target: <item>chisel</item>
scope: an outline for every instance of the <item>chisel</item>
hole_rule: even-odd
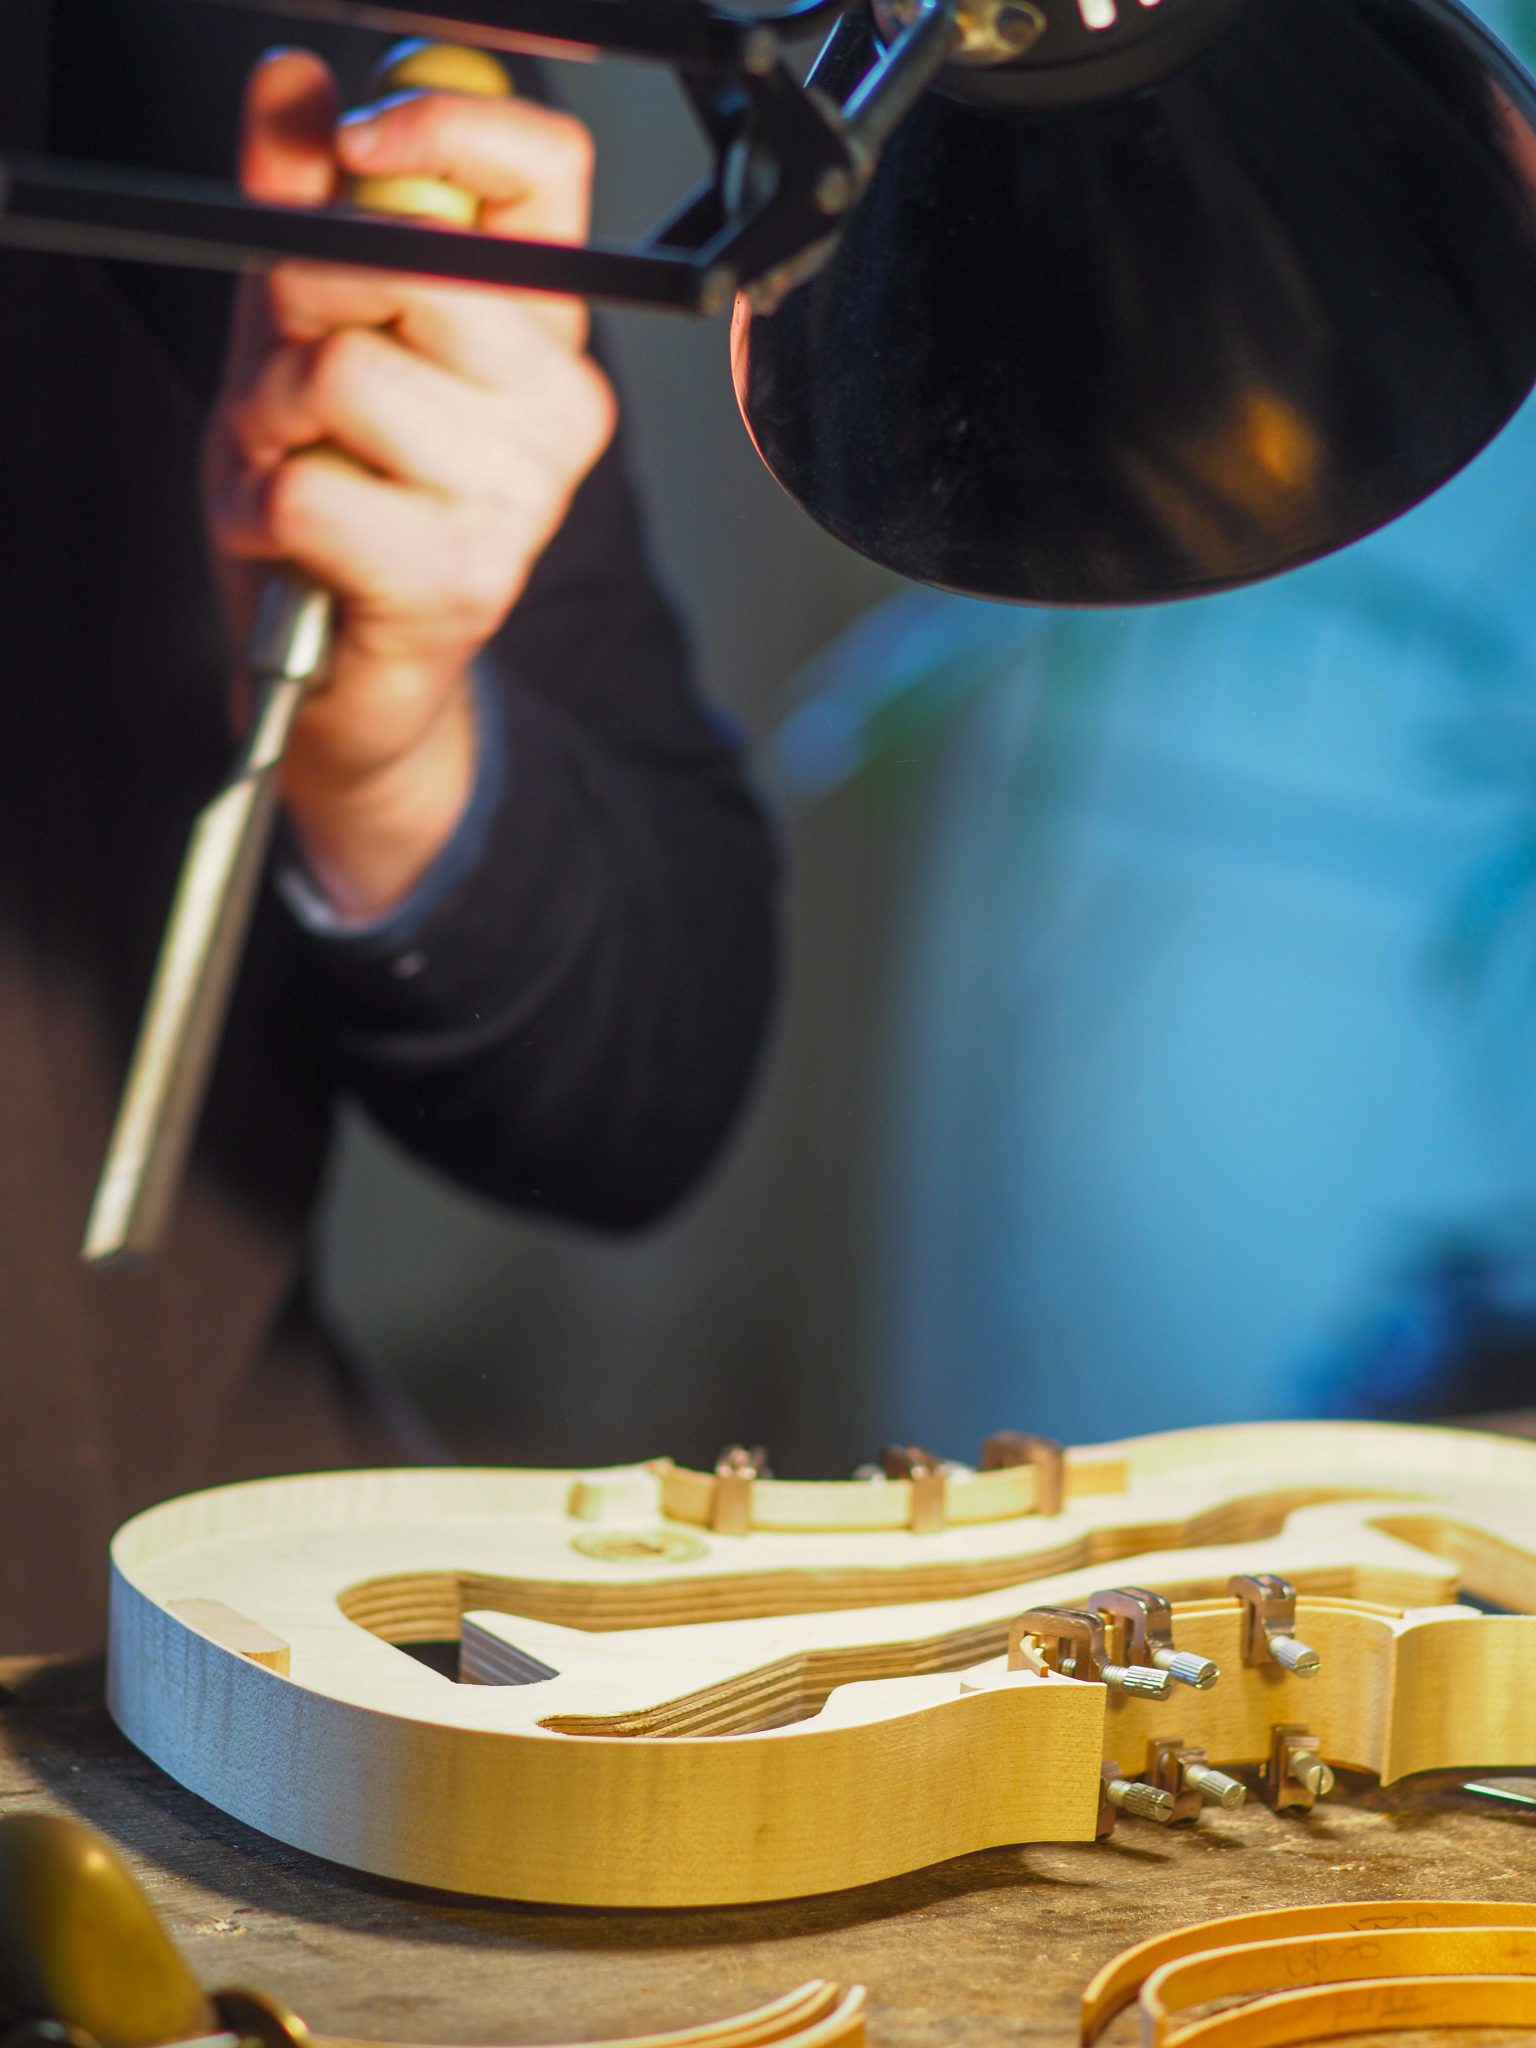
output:
[[[146,1259],[162,1241],[192,1143],[271,836],[281,764],[296,717],[311,691],[323,686],[335,609],[330,594],[292,575],[278,572],[264,589],[245,664],[255,710],[227,782],[195,820],[80,1254],[91,1264]],[[442,90],[481,97],[505,97],[512,89],[504,68],[485,52],[446,44],[408,43],[391,52],[373,80],[375,91]],[[347,197],[355,206],[473,228],[479,212],[477,198],[444,180],[412,175],[353,180]]]

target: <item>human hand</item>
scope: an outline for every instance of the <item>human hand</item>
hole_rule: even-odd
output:
[[[474,787],[476,735],[468,664],[505,617],[612,432],[617,409],[610,386],[586,353],[586,310],[573,300],[292,262],[242,284],[225,381],[205,445],[205,508],[235,630],[244,638],[266,566],[289,562],[337,595],[337,632],[327,682],[300,714],[285,762],[282,795],[315,876],[345,915],[376,915],[406,894],[450,836]],[[318,57],[294,50],[271,53],[250,78],[241,155],[241,181],[252,196],[279,203],[325,205],[346,173],[443,177],[479,197],[482,230],[571,243],[586,237],[591,179],[591,139],[574,119],[525,102],[419,92],[393,96],[339,124],[336,84]]]

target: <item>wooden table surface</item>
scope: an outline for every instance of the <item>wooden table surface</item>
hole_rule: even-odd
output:
[[[610,1913],[477,1902],[360,1876],[268,1841],[182,1790],[129,1747],[105,1716],[99,1663],[0,1661],[0,1813],[31,1808],[74,1813],[108,1834],[140,1876],[176,1939],[210,1989],[243,1983],[279,1993],[318,2030],[395,2041],[465,2043],[579,2041],[697,2023],[759,2004],[815,1975],[869,1986],[872,2048],[991,2048],[991,2044],[1076,2042],[1076,1997],[1089,1974],[1126,1945],[1189,1920],[1279,1905],[1350,1899],[1434,1896],[1507,1900],[1536,1897],[1536,1809],[1496,1808],[1441,1780],[1381,1793],[1357,1781],[1309,1816],[1277,1816],[1253,1803],[1233,1814],[1210,1813],[1195,1830],[1123,1822],[1110,1844],[1020,1848],[977,1855],[855,1892],[750,1909]],[[1446,2043],[1490,2036],[1427,2034],[1393,2040]],[[1136,2038],[1125,2018],[1107,2038],[1114,2045]],[[892,1787],[892,1797],[921,1798],[921,1786]]]

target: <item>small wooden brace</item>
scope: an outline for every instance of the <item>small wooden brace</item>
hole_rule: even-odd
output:
[[[284,1675],[290,1672],[290,1646],[286,1641],[218,1599],[186,1598],[166,1601],[167,1610],[188,1626],[222,1646],[260,1665]]]

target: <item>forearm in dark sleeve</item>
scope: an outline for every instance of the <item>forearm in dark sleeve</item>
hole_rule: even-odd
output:
[[[338,1053],[344,1085],[415,1154],[471,1188],[527,1209],[616,1226],[646,1220],[683,1194],[714,1155],[745,1092],[762,1040],[773,975],[773,861],[766,825],[741,776],[735,748],[693,696],[674,620],[645,571],[617,457],[595,472],[487,663],[505,754],[504,788],[472,869],[406,938],[297,936]]]

